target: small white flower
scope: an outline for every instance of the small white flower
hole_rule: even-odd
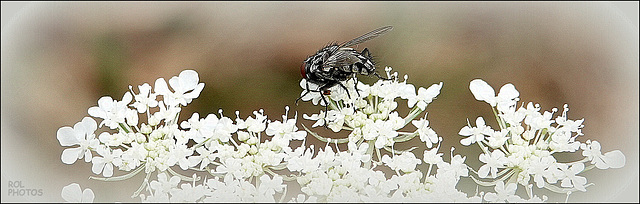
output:
[[[432,148],[434,149],[424,151],[423,160],[428,164],[438,164],[442,162],[444,162],[443,161],[442,157],[443,153],[438,153],[438,148]]]
[[[478,175],[482,178],[486,178],[488,175],[490,171],[491,174],[491,178],[496,178],[496,175],[498,171],[498,168],[505,168],[505,164],[507,163],[507,159],[502,151],[498,150],[492,150],[494,151],[489,154],[481,154],[478,159],[486,165],[481,166],[479,170],[478,171]]]
[[[440,84],[434,84],[430,86],[430,87],[426,89],[422,87],[421,86],[418,90],[418,94],[414,97],[412,97],[408,98],[408,107],[412,108],[417,102],[417,106],[422,110],[425,110],[427,105],[427,104],[431,103],[434,98],[440,93],[440,89],[442,88],[442,82],[438,83]]]
[[[311,172],[317,170],[320,164],[318,159],[312,159],[313,155],[313,144],[307,149],[303,146],[297,148],[292,152],[287,154],[287,157],[285,157],[285,161],[287,161],[287,168],[291,171],[297,171],[305,173]]]
[[[301,86],[303,90],[301,93],[301,100],[303,101],[307,101],[311,100],[314,105],[318,105],[319,101],[321,106],[326,106],[324,101],[322,99],[321,93],[319,90],[319,86],[316,84],[307,82],[305,78],[300,81],[300,88]]]
[[[181,108],[177,106],[165,106],[164,102],[163,101],[159,101],[159,111],[153,114],[153,115],[150,119],[149,124],[153,126],[155,126],[159,124],[161,120],[165,120],[165,124],[168,124],[176,120],[177,120],[177,116],[178,114],[181,110]]]
[[[61,192],[61,197],[66,201],[64,202],[73,203],[93,203],[93,201],[95,197],[93,192],[91,189],[87,188],[85,190],[81,190],[81,189],[80,185],[76,183],[72,183],[64,187],[63,188]]]
[[[491,127],[485,125],[485,121],[482,117],[478,117],[476,120],[476,127],[466,126],[462,128],[459,132],[459,136],[460,135],[469,137],[465,138],[460,141],[464,146],[467,146],[476,142],[480,142],[485,140],[485,135],[487,136],[491,136],[494,132],[491,128]]]
[[[151,91],[152,87],[147,83],[142,84],[144,85],[139,85],[138,88],[140,92],[136,95],[133,91],[131,86],[129,86],[131,93],[134,93],[134,97],[135,101],[131,106],[137,109],[138,113],[142,113],[146,112],[148,108],[155,107],[158,105],[158,101],[156,100],[157,94],[155,93],[151,93]]]
[[[503,129],[500,131],[496,131],[488,137],[487,138],[487,145],[492,148],[498,148],[504,145],[510,137],[507,137],[507,136],[509,132],[507,129]]]
[[[424,118],[419,119],[421,120],[414,120],[410,122],[417,128],[417,129],[420,139],[420,140],[426,144],[427,148],[431,148],[434,143],[435,145],[438,141],[438,136],[434,130],[429,127],[428,128],[429,122],[429,121]],[[426,118],[426,113],[425,116]]]
[[[62,162],[66,164],[73,164],[76,160],[80,159],[85,158],[85,162],[91,161],[92,157],[91,150],[95,150],[99,146],[100,142],[95,136],[94,132],[95,132],[97,128],[97,124],[94,119],[89,117],[85,117],[82,121],[75,124],[73,128],[69,127],[63,127],[57,130],[57,138],[61,146],[70,146],[79,145],[79,147],[66,149],[62,152],[61,158]]]
[[[581,148],[583,151],[582,155],[586,157],[590,160],[592,164],[595,164],[598,169],[619,168],[623,167],[625,164],[625,160],[626,160],[624,155],[620,150],[616,150],[606,153],[602,156],[600,143],[597,141],[593,141],[588,140],[585,144],[581,144]]]
[[[193,150],[192,149],[187,147],[187,145],[183,144],[179,145],[175,145],[170,148],[169,151],[171,154],[169,155],[170,159],[168,159],[172,162],[168,162],[172,165],[176,163],[180,166],[181,169],[186,170],[190,167],[192,167],[191,162],[188,161],[187,157],[192,155],[193,154]]]
[[[534,176],[534,183],[535,181],[537,187],[540,188],[544,187],[545,183],[543,177],[548,173],[552,173],[547,171],[548,168],[554,166],[556,161],[554,157],[552,156],[546,156],[542,157],[533,157],[529,159],[529,164],[526,169],[527,173]]]
[[[451,158],[451,162],[449,163],[443,162],[436,164],[438,165],[438,169],[437,173],[438,175],[445,174],[450,174],[457,178],[460,177],[464,177],[468,176],[468,168],[466,164],[464,163],[466,159],[466,156],[456,155],[455,156]]]
[[[345,122],[345,114],[342,113],[342,111],[330,110],[329,109],[326,120],[329,121],[327,125],[328,128],[335,132],[339,132],[342,129]],[[342,109],[345,110],[352,110],[350,109]]]
[[[117,101],[113,99],[109,96],[104,96],[98,100],[98,106],[95,106],[88,109],[88,114],[94,117],[101,118],[104,120],[100,123],[100,127],[106,124],[109,128],[113,129],[117,129],[120,124],[124,124],[127,112],[132,109],[127,108],[127,104],[131,103],[132,97],[131,92],[126,92],[123,97],[121,101]]]
[[[326,116],[326,115],[324,111],[322,110],[321,109],[319,114],[313,114],[310,116],[305,113],[303,116],[304,119],[316,121],[312,126],[312,127],[316,127],[325,125],[326,121],[325,122]]]
[[[517,184],[515,183],[510,183],[505,186],[503,181],[497,182],[494,188],[496,193],[488,192],[490,193],[485,194],[484,199],[489,202],[504,202],[510,200],[519,198],[515,195],[515,193],[517,189]]]
[[[277,121],[270,122],[265,132],[268,136],[274,136],[274,141],[281,138],[287,142],[286,146],[288,146],[288,142],[293,139],[294,140],[302,140],[306,137],[307,133],[306,131],[298,131],[298,128],[296,126],[297,119],[297,115],[292,119],[287,119],[285,114],[283,117],[283,122]]]
[[[392,122],[380,120],[376,120],[373,127],[377,134],[377,136],[375,140],[375,147],[378,149],[384,148],[384,146],[390,146],[394,144],[394,142],[393,138],[397,137],[398,136],[398,132],[393,129],[394,125]]]
[[[213,154],[214,151],[211,151],[205,147],[199,147],[195,151],[200,155],[196,156],[192,156],[188,158],[189,164],[189,166],[194,166],[200,163],[200,170],[204,169],[206,166],[213,162],[217,158],[216,154]]]
[[[181,180],[178,176],[173,176],[170,178],[163,172],[164,173],[160,173],[157,175],[158,179],[150,182],[149,185],[150,188],[155,190],[155,193],[167,193],[177,188],[178,185]]]
[[[398,155],[394,155],[393,158],[389,157],[388,155],[384,155],[382,158],[382,162],[384,163],[392,169],[395,170],[400,170],[406,173],[414,171],[417,165],[421,163],[421,160],[416,158],[414,154],[410,152],[403,152],[402,154]]]
[[[181,127],[189,130],[186,134],[197,143],[200,143],[209,138],[213,136],[213,133],[218,123],[218,119],[216,115],[210,114],[205,118],[200,119],[198,113],[193,113],[192,117],[186,121],[181,122]]]
[[[189,103],[194,99],[197,98],[204,87],[204,83],[199,83],[199,78],[197,72],[190,70],[184,70],[177,77],[175,76],[169,79],[169,83],[174,92],[170,91],[163,77],[156,80],[155,85],[155,92],[158,94],[163,96],[165,104],[169,106],[176,106],[179,104],[185,106]]]
[[[170,192],[171,196],[170,198],[170,202],[175,203],[179,202],[184,203],[192,203],[200,201],[205,195],[206,191],[203,185],[199,185],[193,186],[191,184],[187,183],[182,183],[184,184],[180,185],[180,189],[174,189]]]
[[[571,133],[562,131],[559,131],[554,133],[551,137],[551,141],[549,144],[549,148],[557,152],[574,152],[578,149],[580,148],[580,142],[576,142],[574,137],[571,136]]]
[[[92,164],[92,169],[93,173],[98,174],[102,172],[104,177],[111,177],[113,174],[114,165],[118,167],[122,165],[122,161],[121,157],[124,152],[120,149],[116,149],[112,151],[109,147],[97,148],[97,153],[103,157],[94,157],[92,161],[93,165]]]
[[[213,137],[221,141],[222,142],[227,142],[231,139],[232,135],[232,133],[234,133],[238,130],[238,126],[232,123],[234,122],[230,119],[230,118],[222,116],[218,121],[214,132],[214,136]]]
[[[328,178],[327,174],[321,173],[319,174],[317,178],[312,178],[310,183],[306,185],[307,186],[301,188],[301,191],[309,195],[315,195],[324,196],[329,195],[332,189],[333,183],[333,181],[329,178]]]
[[[561,171],[563,172],[565,176],[562,180],[561,185],[563,187],[573,187],[581,191],[586,191],[585,186],[587,182],[587,178],[580,176],[576,175],[584,170],[584,164],[582,163],[576,163],[572,165],[571,166],[571,167],[567,169],[567,165],[561,165],[559,166]]]
[[[247,166],[242,165],[243,161],[242,159],[234,158],[227,158],[221,161],[222,165],[221,165],[216,168],[216,172],[221,173],[226,173],[227,175],[231,175],[235,178],[239,179],[241,178],[245,178],[245,176],[249,176],[251,175],[247,175]]]
[[[496,96],[493,88],[481,79],[476,79],[471,81],[469,87],[475,98],[480,101],[484,101],[495,107],[497,106],[498,110],[504,111],[508,109],[508,107],[515,105],[518,99],[519,93],[512,84],[507,84],[503,86],[500,90],[499,94]]]
[[[270,196],[274,196],[272,195],[276,193],[274,192],[281,192],[285,189],[283,188],[287,185],[283,185],[283,179],[282,177],[278,175],[274,175],[274,177],[273,178],[269,178],[269,176],[265,174],[266,175],[263,175],[259,178],[261,182],[257,189],[259,194],[264,194]]]
[[[370,161],[371,157],[371,155],[367,154],[366,153],[369,147],[369,144],[367,143],[363,143],[358,147],[357,148],[356,143],[352,142],[349,142],[348,144],[348,148],[349,152],[351,152],[354,157],[359,159],[359,161],[366,162]]]
[[[256,133],[264,131],[266,127],[267,117],[268,116],[263,115],[263,111],[261,110],[260,112],[256,111],[252,111],[255,116],[255,118],[250,116],[250,117],[243,121],[238,123],[239,129],[247,129],[247,131]]]
[[[582,163],[576,163],[572,165],[570,166],[572,167],[567,168],[568,165],[557,165],[564,175],[564,178],[562,179],[562,183],[560,183],[560,186],[567,188],[573,187],[581,191],[588,191],[586,190],[584,185],[587,184],[587,178],[580,176],[576,175],[583,171],[584,169],[584,164]]]

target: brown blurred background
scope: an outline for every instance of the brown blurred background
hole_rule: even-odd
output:
[[[228,2],[123,2],[93,3],[57,2],[52,3],[33,3],[21,9],[7,25],[3,14],[2,43],[2,201],[62,201],[59,194],[62,187],[74,181],[95,191],[97,201],[112,201],[111,195],[120,195],[118,201],[139,201],[139,198],[126,200],[142,181],[141,174],[125,182],[104,182],[84,179],[91,175],[91,165],[80,161],[73,165],[64,165],[60,160],[62,148],[56,139],[56,130],[63,126],[72,126],[86,116],[88,107],[95,106],[100,96],[109,95],[119,101],[129,85],[152,84],[159,76],[167,79],[185,69],[196,69],[205,85],[200,97],[182,110],[181,119],[186,119],[195,111],[202,116],[223,109],[232,119],[236,109],[244,119],[254,110],[263,109],[271,120],[280,120],[286,106],[299,113],[315,113],[320,109],[307,102],[295,106],[294,102],[301,92],[299,67],[302,61],[330,42],[344,42],[383,25],[394,25],[394,30],[383,36],[358,46],[358,50],[369,47],[381,67],[391,66],[402,75],[409,74],[409,82],[425,88],[435,83],[445,82],[440,95],[427,109],[431,127],[445,140],[441,149],[448,161],[450,148],[455,145],[457,154],[469,155],[466,162],[477,169],[481,164],[476,156],[479,147],[461,148],[458,130],[478,116],[482,116],[495,128],[490,106],[474,99],[467,86],[472,79],[481,78],[498,90],[504,84],[513,83],[520,92],[521,102],[537,102],[545,110],[569,104],[569,119],[585,118],[582,142],[588,139],[601,141],[603,152],[619,149],[627,156],[627,164],[624,168],[603,171],[595,169],[583,174],[596,185],[589,187],[587,193],[575,192],[569,201],[580,202],[621,201],[638,202],[638,3],[530,2]],[[21,181],[26,188],[43,189],[45,195],[32,197],[6,196],[8,181]],[[629,19],[618,7],[635,7],[635,19]],[[406,116],[406,103],[400,103],[398,111]],[[580,159],[578,154],[566,156],[567,161]],[[550,201],[565,201],[562,196],[551,197]],[[475,186],[460,187],[471,194]],[[534,193],[553,194],[537,188]]]

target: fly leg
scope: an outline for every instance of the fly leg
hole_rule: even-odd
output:
[[[306,88],[305,91],[306,91],[303,95],[296,99],[295,104],[298,105],[298,101],[308,94],[310,92],[321,92],[318,90],[310,90],[309,86],[309,82],[307,80],[306,84]]]
[[[380,79],[386,80],[390,80],[394,79],[394,77],[388,78],[383,77],[381,76],[376,72],[374,72],[374,75]]]

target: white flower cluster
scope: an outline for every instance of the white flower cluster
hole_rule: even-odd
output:
[[[348,80],[345,85],[346,89],[341,86],[335,86],[330,89],[330,95],[323,96],[328,99],[330,110],[309,116],[304,113],[303,118],[317,121],[312,127],[325,125],[334,132],[344,130],[351,131],[347,141],[360,143],[364,141],[374,144],[376,149],[391,147],[394,143],[408,140],[418,135],[423,142],[430,148],[438,141],[438,135],[428,126],[429,122],[426,119],[426,115],[421,119],[416,121],[412,120],[422,113],[428,104],[439,94],[442,87],[442,82],[426,88],[420,87],[416,93],[415,86],[406,82],[407,78],[405,74],[405,82],[394,80],[379,80],[371,86],[358,81],[356,86],[356,80]],[[301,94],[303,102],[311,100],[315,105],[320,101],[324,103],[321,93],[313,90],[317,90],[318,86],[303,79],[300,83],[301,88],[309,87],[309,90],[304,90]],[[397,98],[405,99],[409,108],[413,108],[405,117],[401,117],[395,109],[398,107]],[[404,132],[398,131],[406,126],[410,122],[418,129],[413,132]],[[397,79],[397,72],[390,76],[391,67],[386,68],[387,75],[391,78]],[[359,97],[351,96],[354,94],[361,96]]]
[[[204,202],[208,203],[217,202],[276,202],[274,196],[276,192],[283,193],[286,189],[281,176],[276,175],[271,178],[267,175],[260,176],[257,180],[258,184],[257,186],[244,179],[238,179],[233,176],[225,176],[221,181],[219,178],[205,179],[203,184],[196,184],[195,179],[190,183],[184,183],[180,184],[180,177],[174,176],[170,178],[164,173],[158,173],[158,179],[150,182],[150,196],[141,195],[143,202]]]
[[[197,98],[204,87],[194,70],[186,70],[169,80],[169,87],[163,78],[156,80],[154,88],[146,83],[139,86],[137,95],[131,85],[120,101],[104,96],[98,102],[98,106],[89,108],[89,115],[71,127],[61,127],[56,135],[62,146],[69,147],[62,152],[61,161],[66,164],[72,164],[79,159],[93,163],[92,172],[103,176],[90,178],[106,181],[117,181],[131,178],[144,170],[146,176],[140,188],[132,194],[145,202],[425,202],[526,202],[540,202],[548,200],[546,196],[533,195],[531,177],[539,188],[546,188],[560,193],[586,189],[589,185],[580,173],[595,167],[601,169],[624,167],[624,155],[618,150],[602,154],[598,141],[578,142],[575,138],[581,135],[582,121],[567,120],[567,106],[560,117],[551,118],[556,111],[539,113],[540,108],[530,103],[525,107],[516,108],[519,94],[512,84],[505,85],[497,96],[489,85],[480,80],[471,81],[470,88],[475,97],[492,105],[501,130],[495,130],[485,125],[483,117],[478,117],[474,126],[463,127],[459,134],[466,137],[460,141],[465,146],[477,143],[484,152],[478,159],[485,164],[476,171],[465,163],[467,156],[454,154],[452,148],[447,162],[439,151],[442,140],[430,126],[424,111],[440,92],[442,83],[416,89],[405,77],[403,82],[397,81],[397,73],[390,74],[392,68],[386,68],[386,75],[393,80],[379,80],[371,86],[353,79],[332,88],[327,96],[318,91],[318,86],[301,80],[302,100],[327,106],[314,115],[303,114],[303,118],[315,121],[311,128],[327,128],[335,132],[348,131],[347,138],[335,139],[321,136],[303,125],[304,130],[298,130],[297,112],[293,118],[289,118],[287,106],[281,120],[269,120],[262,110],[253,112],[252,116],[242,119],[237,111],[235,119],[224,116],[221,112],[203,117],[194,112],[186,121],[178,121],[181,109]],[[92,201],[95,194],[89,189],[82,190],[76,183],[63,188],[62,197],[69,202]],[[456,189],[460,180],[469,177],[482,186],[494,186],[495,192],[476,192],[469,194]],[[394,149],[396,143],[406,142],[417,136],[427,149],[418,157],[413,152],[418,146],[405,150]],[[580,149],[585,159],[576,162],[559,163],[553,153],[574,152]],[[398,104],[397,100],[405,100],[411,111],[402,118],[396,109]],[[327,144],[316,151],[314,145],[305,146],[308,134]],[[517,184],[525,186],[528,200],[516,195]],[[177,172],[177,168],[196,173],[189,177]],[[302,146],[291,147],[291,140],[302,140]],[[114,169],[129,173],[114,177]],[[342,152],[338,144],[347,144]],[[150,179],[152,174],[156,174],[155,180]],[[551,185],[559,182],[561,187]],[[101,119],[99,125],[94,118]]]
[[[171,167],[178,166],[183,170],[189,169],[206,172],[219,178],[228,177],[235,179],[257,178],[264,175],[266,171],[284,169],[283,159],[286,151],[290,150],[289,144],[290,140],[303,140],[307,133],[303,131],[299,131],[295,125],[297,116],[291,119],[285,114],[282,121],[269,121],[262,111],[254,111],[254,116],[242,120],[237,111],[235,121],[220,112],[220,117],[210,114],[202,119],[196,112],[188,120],[178,123],[178,117],[182,107],[198,97],[205,84],[200,82],[197,74],[194,70],[186,70],[170,79],[169,83],[173,91],[169,90],[164,78],[156,79],[154,93],[151,86],[146,83],[139,86],[139,94],[135,94],[131,87],[120,102],[108,96],[102,97],[98,102],[98,106],[88,109],[89,115],[102,119],[99,127],[106,126],[109,130],[97,134],[98,126],[93,117],[86,117],[72,127],[63,127],[58,130],[57,137],[62,146],[73,146],[63,151],[61,158],[64,164],[73,164],[78,158],[93,163],[92,171],[97,174],[103,174],[103,178],[91,177],[98,180],[113,181],[127,179],[144,170],[148,178],[154,171],[170,173],[186,181],[193,180],[176,172]],[[124,175],[113,177],[114,168],[131,173]],[[138,114],[146,114],[146,123],[139,123]],[[149,184],[144,182],[140,190]],[[263,141],[264,134],[270,138]],[[162,100],[157,100],[158,96],[162,96]]]
[[[434,148],[430,151],[426,151],[424,161],[431,165],[435,164],[440,168],[435,175],[425,175],[415,168],[423,161],[408,150],[391,157],[384,155],[381,162],[374,162],[372,167],[367,167],[366,163],[371,161],[371,155],[366,153],[370,147],[367,143],[363,143],[357,148],[355,143],[348,143],[348,151],[335,151],[328,145],[314,157],[313,146],[308,148],[299,147],[286,159],[289,163],[287,167],[295,175],[303,193],[293,197],[292,202],[426,202],[477,202],[481,201],[481,197],[477,196],[470,197],[454,188],[461,176],[467,176],[467,167],[464,163],[464,158],[459,155],[454,156],[451,163],[444,162],[440,154],[428,155],[433,152],[437,152],[438,148]],[[383,170],[383,165],[396,172],[390,178]]]
[[[490,178],[492,182],[483,182],[476,178],[476,182],[481,185],[506,185],[499,183],[509,178],[509,184],[519,183],[528,189],[535,183],[538,188],[546,188],[554,192],[563,193],[579,190],[586,191],[587,179],[579,174],[594,167],[601,169],[614,168],[621,168],[625,163],[625,157],[618,149],[604,154],[600,153],[600,144],[596,141],[579,142],[575,139],[582,135],[581,129],[584,119],[576,120],[567,119],[568,105],[565,104],[562,114],[554,118],[553,116],[557,109],[541,113],[539,105],[529,102],[526,106],[516,107],[519,93],[511,83],[503,86],[497,96],[492,87],[480,79],[475,79],[470,84],[470,89],[477,100],[484,101],[492,106],[499,125],[499,131],[485,125],[483,117],[476,118],[475,127],[470,124],[462,128],[458,134],[466,137],[459,142],[466,147],[476,142],[485,153],[479,155],[479,160],[484,163],[476,173],[479,178]],[[567,152],[575,152],[582,148],[583,160],[566,163],[558,162],[554,153]],[[552,185],[560,181],[560,187]],[[593,164],[585,167],[586,162]],[[515,191],[516,185],[510,187]]]

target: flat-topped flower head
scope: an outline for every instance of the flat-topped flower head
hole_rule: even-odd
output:
[[[385,70],[388,79],[381,79],[370,85],[354,79],[332,87],[326,96],[317,84],[301,82],[303,100],[322,105],[315,114],[303,114],[303,119],[315,121],[311,128],[325,128],[323,134],[341,133],[343,137],[324,137],[304,125],[298,126],[298,112],[290,118],[288,105],[281,119],[271,120],[261,108],[244,119],[237,110],[234,119],[224,116],[221,109],[215,114],[200,114],[180,115],[184,107],[199,95],[203,88],[195,71],[186,70],[168,80],[169,85],[160,77],[153,86],[146,83],[139,86],[136,94],[131,85],[120,101],[107,96],[100,98],[97,106],[89,108],[89,115],[73,126],[58,129],[57,138],[61,146],[70,147],[62,151],[61,162],[72,165],[79,158],[92,163],[93,180],[118,181],[132,178],[142,171],[146,175],[140,187],[133,195],[145,202],[272,202],[280,201],[357,202],[544,202],[548,197],[533,194],[533,186],[558,193],[585,191],[592,185],[582,173],[592,169],[622,168],[625,164],[625,156],[618,150],[603,153],[599,141],[580,142],[584,119],[572,120],[567,117],[568,105],[560,112],[555,108],[544,112],[540,105],[531,102],[517,106],[519,93],[512,84],[503,85],[498,94],[485,82],[479,79],[471,81],[470,88],[475,98],[490,104],[498,125],[492,129],[483,117],[477,117],[473,126],[470,121],[458,132],[462,146],[477,144],[482,152],[478,155],[455,154],[452,146],[448,159],[439,151],[444,139],[429,125],[437,123],[437,118],[426,119],[426,108],[440,93],[442,82],[424,88],[408,83],[408,75],[401,82],[388,66]],[[89,189],[82,191],[76,183],[63,188],[62,197],[69,202],[93,201],[93,192]],[[468,194],[457,189],[462,179],[469,179],[483,186],[493,186],[492,190]],[[575,153],[580,150],[584,158],[571,162],[555,158],[557,152]],[[482,162],[478,169],[465,163],[468,156]],[[325,146],[318,149],[307,139],[324,142]],[[522,198],[515,192],[524,189],[529,198]],[[413,150],[426,146],[421,155],[414,155]],[[93,118],[102,118],[99,126]],[[401,106],[407,103],[407,114]],[[187,177],[183,172],[196,173]],[[156,181],[151,178],[152,174],[158,175]]]

